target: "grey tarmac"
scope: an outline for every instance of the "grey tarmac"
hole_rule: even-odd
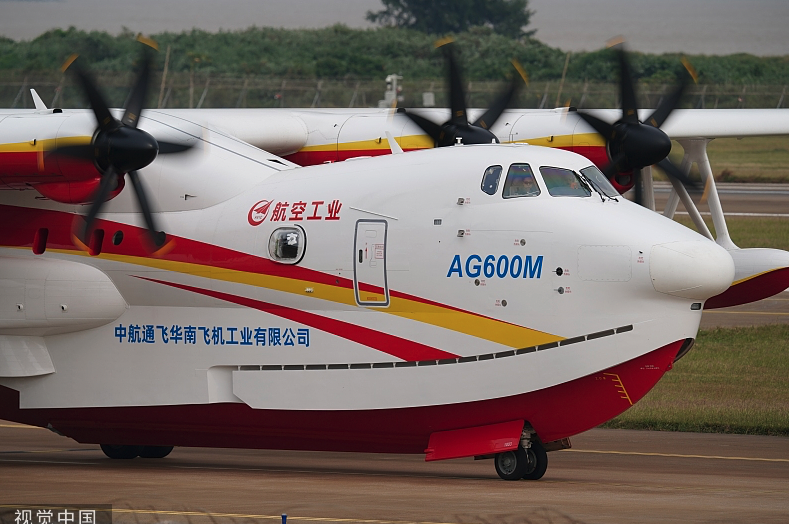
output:
[[[789,184],[752,184],[730,183],[717,183],[716,185],[724,214],[747,214],[778,215],[789,219]],[[671,185],[667,182],[655,182],[655,195],[656,209],[662,213],[664,209],[670,193]],[[700,204],[701,193],[693,193],[691,197],[702,214],[708,213],[710,208],[705,204]],[[681,202],[678,208],[679,213],[686,212]]]
[[[426,463],[422,456],[189,448],[177,448],[165,459],[110,460],[94,445],[84,445],[44,430],[0,421],[0,505],[45,504],[114,504],[114,523],[205,523],[278,522],[283,512],[296,522],[437,523],[589,523],[740,522],[785,523],[789,514],[789,438],[757,436],[679,433],[595,429],[573,438],[573,450],[549,453],[549,470],[541,481],[502,482],[496,475],[491,461],[466,459]]]

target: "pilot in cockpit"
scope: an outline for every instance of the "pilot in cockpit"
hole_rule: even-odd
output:
[[[540,194],[540,190],[534,178],[534,176],[529,166],[524,164],[514,164],[509,170],[503,193],[504,198],[523,196],[535,196]]]

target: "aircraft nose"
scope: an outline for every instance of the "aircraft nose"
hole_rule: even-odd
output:
[[[727,251],[712,241],[701,240],[699,241],[680,241],[654,245],[651,250],[649,266],[651,279],[655,290],[662,293],[687,299],[704,300],[719,294],[729,288],[733,280],[735,272],[734,262]]]

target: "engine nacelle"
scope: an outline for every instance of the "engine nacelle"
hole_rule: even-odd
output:
[[[3,292],[0,296],[0,335],[41,336],[65,333],[97,327],[114,321],[126,311],[127,304],[114,284],[103,272],[89,265],[57,259],[22,257],[0,257],[0,282]]]
[[[55,182],[36,184],[34,187],[41,195],[49,199],[60,203],[69,204],[88,204],[92,202],[100,184],[101,178],[97,177],[89,180],[66,182]],[[110,200],[119,194],[123,189],[125,185],[125,178],[121,176],[117,176],[117,187],[111,192],[107,200]]]

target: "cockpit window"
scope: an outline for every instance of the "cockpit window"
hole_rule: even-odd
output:
[[[481,186],[482,191],[490,195],[494,195],[496,193],[502,171],[502,166],[498,165],[494,165],[487,168],[484,173]]]
[[[591,196],[591,191],[583,180],[572,170],[561,168],[542,166],[540,170],[549,193],[553,196],[586,197]]]
[[[591,166],[580,170],[581,174],[585,176],[591,183],[595,189],[607,196],[613,198],[620,196],[618,192],[610,183],[603,173],[595,166]]]
[[[525,196],[537,196],[541,192],[537,184],[531,168],[528,164],[512,164],[509,169],[502,194],[503,198],[511,198]]]

